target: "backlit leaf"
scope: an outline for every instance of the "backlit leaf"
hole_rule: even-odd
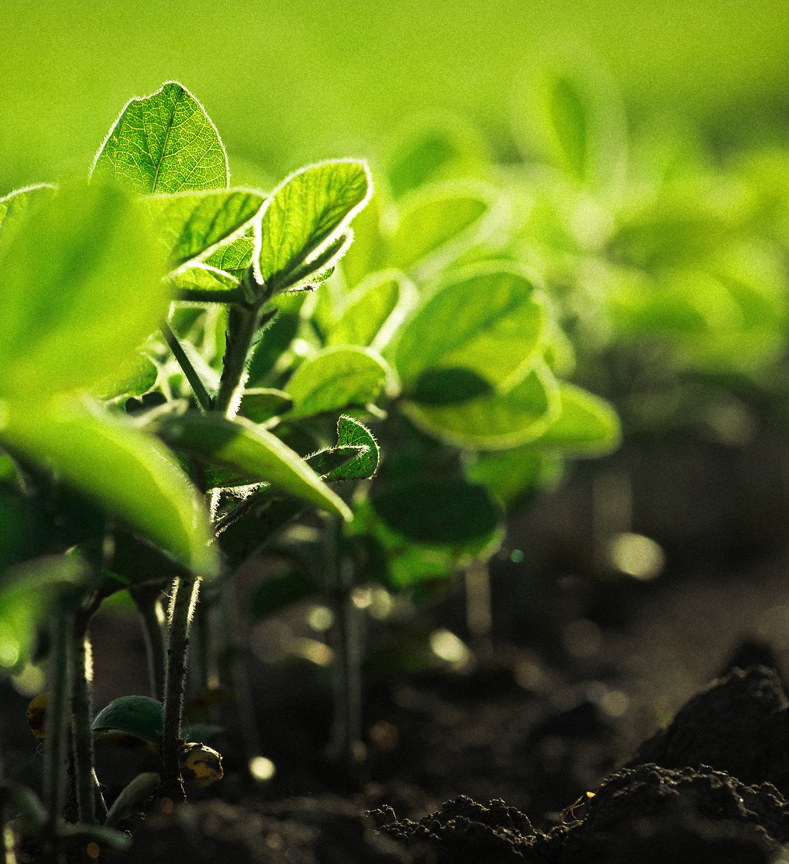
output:
[[[487,266],[471,271],[432,294],[403,326],[394,350],[395,367],[407,391],[418,387],[421,376],[441,370],[462,370],[497,388],[506,389],[522,377],[534,362],[540,348],[548,317],[544,299],[530,278],[519,269]]]
[[[350,161],[324,162],[302,169],[289,177],[272,193],[264,212],[260,229],[261,242],[257,265],[259,279],[273,291],[282,290],[309,275],[309,265],[343,230],[353,217],[366,203],[371,193],[371,180],[366,163]]]
[[[378,446],[371,432],[359,421],[343,414],[338,421],[338,440],[336,446],[319,451],[306,458],[309,465],[327,482],[352,479],[371,479],[376,472],[379,456]]]
[[[162,437],[173,448],[215,461],[240,471],[259,482],[264,482],[328,511],[349,519],[350,513],[345,504],[298,455],[275,436],[241,418],[231,421],[216,415],[187,414],[177,418],[164,418],[158,428]]]
[[[221,242],[237,231],[259,211],[265,199],[263,195],[251,190],[235,189],[203,192],[191,192],[174,195],[158,195],[147,199],[147,205],[152,214],[157,232],[167,248],[172,265],[177,266],[200,255],[211,247]]]
[[[577,386],[567,382],[559,382],[560,412],[557,418],[535,442],[535,446],[550,448],[562,453],[577,455],[598,455],[612,451],[618,446],[621,436],[621,431],[618,417],[609,403],[597,396]]]
[[[27,187],[11,192],[7,196],[0,198],[0,249],[7,244],[28,218],[34,212],[36,207],[50,198],[55,193],[55,187],[41,184]]]
[[[172,193],[193,190],[224,189],[228,184],[228,168],[225,150],[218,133],[202,106],[183,86],[176,82],[167,82],[151,96],[131,99],[124,108],[109,133],[94,162],[93,178],[115,181],[136,193]]]
[[[172,455],[153,437],[105,416],[98,416],[77,400],[56,399],[33,406],[5,402],[5,424],[0,430],[0,438],[9,448],[46,467],[56,470],[58,475],[98,501],[132,530],[143,535],[191,570],[201,575],[214,575],[218,565],[215,550],[207,545],[211,535],[206,508]]]
[[[494,450],[513,448],[539,438],[558,415],[560,404],[558,385],[546,366],[540,363],[521,381],[508,391],[485,394],[454,404],[419,404],[409,401],[403,403],[402,410],[420,429],[445,442],[467,449]]]
[[[350,406],[363,406],[375,399],[385,386],[390,373],[388,366],[376,353],[369,349],[349,346],[339,346],[324,349],[301,364],[284,389],[294,401],[294,407],[287,419],[346,409]]]
[[[91,387],[119,370],[165,314],[170,298],[162,280],[165,262],[144,213],[118,189],[99,185],[63,187],[34,213],[23,230],[3,249],[0,264],[0,394],[29,397],[32,393]]]

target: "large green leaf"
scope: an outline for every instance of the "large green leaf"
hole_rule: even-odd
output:
[[[287,415],[288,419],[344,409],[350,406],[363,406],[373,401],[385,386],[390,375],[389,367],[376,352],[366,348],[347,346],[339,346],[324,349],[300,365],[284,389],[294,401],[294,409]]]
[[[621,430],[619,420],[611,405],[599,397],[577,386],[567,382],[559,382],[560,412],[556,419],[535,442],[535,446],[549,448],[568,455],[599,455],[615,450],[621,440]]]
[[[369,171],[365,163],[353,161],[335,161],[317,164],[300,170],[288,178],[272,193],[262,217],[260,250],[257,261],[259,279],[273,291],[283,290],[310,275],[309,265],[337,238],[356,213],[365,205],[371,193],[372,186]]]
[[[381,231],[381,215],[382,207],[380,193],[376,191],[362,211],[354,219],[354,240],[342,261],[342,270],[348,286],[353,287],[359,284],[367,275],[383,269],[386,265],[386,242]]]
[[[216,129],[200,103],[178,82],[167,82],[151,96],[131,99],[121,112],[96,157],[92,171],[94,178],[114,181],[137,193],[173,193],[181,191],[218,189],[227,188],[229,175],[226,152]]]
[[[546,365],[541,362],[509,391],[483,394],[462,402],[445,404],[419,404],[409,401],[403,402],[402,409],[417,426],[427,433],[455,446],[469,449],[490,450],[509,449],[532,441],[539,437],[558,416],[560,405],[558,385]]]
[[[429,187],[416,193],[404,204],[395,233],[389,239],[387,265],[410,273],[419,264],[435,257],[440,265],[444,265],[456,258],[475,242],[484,238],[494,226],[498,219],[484,219],[491,212],[499,196],[496,189],[482,182],[455,182]]]
[[[105,416],[98,416],[78,400],[56,397],[51,400],[32,406],[18,402],[5,402],[0,429],[0,440],[11,449],[44,466],[55,470],[60,477],[92,496],[134,531],[140,533],[194,572],[203,575],[214,575],[218,566],[215,550],[208,545],[211,534],[206,508],[173,457],[155,438]]]
[[[531,279],[520,270],[499,265],[488,265],[465,274],[437,291],[425,301],[403,327],[394,350],[395,366],[407,392],[425,388],[425,379],[452,370],[462,370],[494,388],[506,389],[523,377],[538,355],[548,316],[544,300]]]
[[[25,226],[3,250],[0,265],[0,394],[30,397],[32,393],[90,387],[116,372],[165,315],[170,298],[161,278],[165,271],[163,255],[144,213],[118,189],[97,184],[87,187],[77,185],[65,187],[34,213]]]
[[[244,473],[258,482],[266,482],[281,490],[345,518],[350,518],[350,512],[345,504],[294,451],[272,434],[241,418],[231,421],[217,415],[187,414],[177,418],[163,418],[158,427],[159,434],[173,448],[220,463]]]
[[[177,266],[200,255],[211,247],[221,242],[237,231],[259,211],[266,197],[252,190],[235,189],[201,192],[191,192],[174,195],[159,195],[148,198],[147,202],[159,235],[164,242],[173,266]]]
[[[26,187],[12,192],[0,199],[0,249],[9,243],[11,239],[38,205],[49,199],[55,192],[55,187],[42,184]]]
[[[371,346],[378,351],[387,343],[410,309],[416,303],[417,295],[415,286],[399,271],[386,271],[382,273],[373,274],[348,295],[339,311],[338,319],[328,332],[326,342],[328,346],[341,345]]]

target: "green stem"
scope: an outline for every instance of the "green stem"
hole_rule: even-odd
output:
[[[162,333],[192,388],[193,392],[202,411],[205,412],[211,409],[211,398],[202,380],[197,373],[174,332],[166,320],[162,320],[161,325]]]
[[[171,604],[165,687],[163,732],[161,749],[164,793],[174,800],[185,800],[178,756],[181,743],[180,737],[191,618],[198,595],[199,581],[195,576],[177,578],[174,584]]]
[[[50,682],[46,719],[45,782],[45,798],[49,819],[47,833],[51,857],[55,854],[63,804],[64,770],[66,760],[68,720],[67,709],[67,695],[69,688],[69,671],[68,654],[71,625],[70,615],[61,608],[54,618],[52,652],[49,672]]]
[[[333,646],[335,657],[333,666],[334,690],[334,719],[328,752],[330,757],[340,763],[349,782],[353,782],[356,774],[356,752],[361,732],[361,613],[352,600],[354,573],[353,562],[339,555],[339,541],[340,523],[336,517],[332,517],[327,528],[327,551],[326,570],[327,586],[335,617],[333,632]]]
[[[152,697],[160,701],[164,700],[165,654],[164,636],[160,616],[159,603],[162,590],[161,586],[157,584],[142,584],[130,587],[129,592],[139,613],[145,641],[149,676],[150,690]]]
[[[246,379],[246,370],[248,355],[258,329],[259,319],[259,309],[245,306],[233,305],[229,309],[225,354],[219,388],[213,408],[229,417],[234,417],[238,408]]]
[[[208,290],[180,289],[177,293],[177,299],[182,301],[202,303],[219,303],[223,304],[238,303],[243,303],[247,300],[244,291],[240,288],[224,290]]]
[[[78,816],[80,823],[97,824],[94,792],[94,755],[91,723],[92,701],[91,687],[92,675],[92,657],[88,631],[89,614],[81,613],[74,618],[72,630],[73,681],[71,695],[71,705]]]

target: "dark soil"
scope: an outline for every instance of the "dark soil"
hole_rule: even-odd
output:
[[[471,661],[458,669],[430,657],[426,636],[444,626],[470,643],[461,584],[411,619],[369,632],[362,752],[353,776],[340,772],[325,756],[331,725],[331,692],[326,669],[301,659],[263,663],[250,657],[250,673],[262,749],[278,768],[273,780],[253,786],[243,780],[240,740],[231,731],[211,742],[224,756],[226,778],[214,786],[189,792],[189,803],[171,808],[149,800],[146,810],[125,825],[135,839],[129,852],[103,859],[119,862],[211,862],[299,864],[505,864],[510,861],[561,864],[779,862],[789,834],[789,710],[781,678],[789,650],[789,594],[781,522],[775,514],[789,511],[776,489],[761,497],[744,487],[720,500],[726,477],[719,452],[693,470],[724,475],[699,495],[698,505],[725,509],[714,521],[660,535],[676,505],[671,499],[634,509],[634,528],[660,540],[670,559],[663,577],[645,585],[599,571],[588,529],[589,477],[582,476],[513,525],[507,547],[492,568],[493,650],[480,643]],[[116,612],[99,615],[94,626],[97,708],[124,693],[146,691],[141,638],[134,619]],[[24,726],[25,699],[3,682],[0,692],[0,720],[6,772],[13,779],[40,787],[41,749]],[[140,768],[134,757],[100,755],[99,773],[111,796]],[[525,564],[512,563],[512,548],[529,549]],[[759,525],[759,543],[742,525]],[[649,468],[665,480],[666,470],[653,464]]]

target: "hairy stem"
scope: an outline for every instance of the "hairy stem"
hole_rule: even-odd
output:
[[[71,637],[71,644],[73,671],[73,680],[71,694],[71,705],[78,816],[80,822],[95,824],[97,820],[94,795],[94,760],[93,739],[91,725],[92,696],[91,692],[92,672],[92,653],[88,633],[88,615],[80,614],[74,618]]]
[[[199,580],[194,576],[178,578],[174,584],[170,613],[169,637],[165,681],[164,716],[161,754],[163,774],[162,778],[165,795],[176,800],[185,800],[185,795],[181,779],[178,756],[180,745],[181,724],[186,674],[190,624],[199,589]]]
[[[246,368],[249,352],[258,328],[259,318],[259,309],[244,306],[232,305],[229,310],[225,352],[219,388],[213,408],[231,418],[237,413],[246,379]]]

